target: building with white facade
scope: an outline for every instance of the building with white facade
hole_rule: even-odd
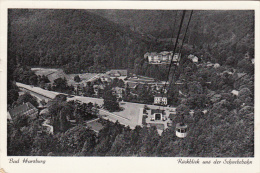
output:
[[[163,51],[159,53],[155,52],[150,52],[152,53],[146,52],[148,53],[144,54],[144,58],[147,59],[148,59],[149,64],[170,64],[171,62],[171,60],[174,64],[178,64],[179,60],[180,60],[181,54],[177,53],[176,52],[173,56],[173,51]]]
[[[154,104],[159,105],[167,105],[167,98],[165,94],[165,96],[161,94],[156,94],[154,97]]]

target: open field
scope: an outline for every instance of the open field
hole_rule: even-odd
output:
[[[100,119],[98,117],[97,119],[91,120],[87,122],[86,123],[87,127],[88,127],[96,132],[99,132],[103,127],[103,125],[97,121]]]

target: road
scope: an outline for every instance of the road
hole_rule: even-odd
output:
[[[142,117],[143,115],[141,110],[139,109],[143,109],[145,104],[134,103],[130,102],[120,102],[120,107],[124,110],[117,112],[110,112],[106,110],[102,109],[99,109],[99,113],[102,117],[103,118],[108,120],[114,122],[118,121],[121,124],[128,126],[132,129],[133,129],[138,125],[142,126]],[[32,95],[41,95],[41,97],[45,97],[51,99],[55,98],[55,96],[59,94],[64,94],[62,93],[61,93],[45,90],[41,88],[37,87],[33,87],[25,84],[17,83],[18,88],[23,88],[30,91]],[[76,96],[67,99],[67,101],[73,100],[77,100],[83,103],[87,103],[92,102],[94,105],[95,103],[102,107],[103,103],[103,99],[90,97]],[[154,105],[147,105],[149,108],[154,109],[171,109],[168,107],[158,106]]]
[[[53,134],[53,126],[49,125],[50,121],[48,119],[44,121],[42,125],[47,127],[48,132],[51,134]]]
[[[100,74],[98,74],[94,76],[87,80],[86,82],[91,82],[99,78],[100,76]]]

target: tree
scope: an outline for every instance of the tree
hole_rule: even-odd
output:
[[[82,151],[82,149],[85,153],[95,146],[96,135],[95,135],[94,131],[91,130],[82,125],[78,125],[74,127],[65,132],[61,139],[61,144],[60,142],[61,150],[64,152],[72,154],[75,154]]]
[[[31,77],[30,75],[29,81],[30,85],[37,86],[38,79],[37,75],[32,75]]]
[[[182,104],[180,104],[176,109],[176,114],[181,115],[185,115],[189,114],[190,110],[186,105]]]
[[[143,128],[141,133],[144,133],[142,134],[141,134],[140,138],[143,144],[140,149],[138,154],[141,156],[155,156],[156,154],[157,146],[159,142],[160,138],[160,137],[157,131],[156,127],[152,127],[147,129],[145,128]]]
[[[119,105],[119,104],[115,95],[114,96],[111,89],[106,89],[103,95],[104,103],[104,108],[110,111],[110,112],[114,112],[115,111],[120,110]]]
[[[36,97],[33,96],[28,92],[24,93],[23,95],[19,96],[18,100],[17,101],[17,105],[22,105],[24,103],[30,102],[31,104],[37,108],[39,105],[39,104]]]
[[[182,122],[185,120],[183,119],[189,117],[189,114],[190,110],[186,105],[182,104],[180,104],[176,109],[176,122]]]
[[[80,75],[76,75],[74,78],[75,83],[76,82],[80,82],[81,80],[79,76]]]
[[[233,56],[229,56],[231,57],[228,57],[225,63],[226,65],[235,66],[236,64],[236,60]]]
[[[51,91],[52,89],[52,88],[51,84],[48,84],[47,89],[47,90]]]
[[[206,103],[208,102],[208,101],[205,94],[195,94],[191,96],[187,99],[187,105],[190,106],[188,107],[192,109],[199,108],[204,108]]]
[[[202,94],[203,93],[203,89],[200,83],[198,82],[190,82],[189,84],[188,82],[188,87],[189,93],[190,95],[197,94]]]
[[[67,80],[64,78],[57,78],[56,80],[55,78],[53,85],[55,90],[62,92],[66,91],[67,87],[68,89]]]
[[[49,113],[51,116],[51,118],[54,130],[55,133],[60,132],[64,132],[68,129],[70,128],[70,124],[68,120],[72,115],[73,109],[67,102],[63,101],[57,101],[49,107]]]
[[[242,59],[242,60],[238,62],[237,66],[245,72],[250,74],[254,74],[254,66],[250,61],[246,59]]]
[[[44,99],[40,101],[41,105],[44,106],[47,104],[45,100],[46,99]]]
[[[18,90],[14,89],[10,89],[12,90],[8,90],[7,97],[7,103],[10,107],[19,97],[19,95]]]
[[[88,83],[87,84],[87,85],[84,89],[84,96],[90,97],[94,95],[92,94],[95,94],[94,88],[93,85],[92,86],[90,82]]]

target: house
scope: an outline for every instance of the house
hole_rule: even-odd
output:
[[[28,102],[26,103],[16,107],[13,109],[9,111],[9,112],[11,119],[13,119],[18,116],[22,116],[24,115],[34,119],[35,118],[38,116],[38,109],[33,106],[30,102]]]
[[[239,95],[239,91],[235,90],[232,90],[231,92],[234,96],[238,96]]]
[[[113,89],[112,87],[113,94],[116,95],[117,98],[122,98],[123,97],[123,93],[125,89],[120,87],[114,87]]]
[[[215,65],[214,64],[210,62],[207,62],[207,67],[211,67]]]
[[[93,85],[93,88],[96,96],[102,96],[103,94],[103,93],[105,86],[103,85]]]
[[[112,80],[108,74],[104,74],[100,76],[100,78],[102,82],[106,82],[111,83],[112,81]]]
[[[208,111],[206,109],[201,112],[205,115],[206,114],[207,114]]]
[[[193,63],[198,63],[199,59],[197,56],[190,54],[188,57],[188,59],[192,60]]]
[[[136,89],[136,88],[138,84],[137,82],[129,82],[127,81],[125,85],[126,88],[127,86],[131,89]]]
[[[220,66],[220,64],[216,63],[214,64],[214,68],[219,68]]]
[[[157,52],[153,52],[149,53],[147,52],[145,55],[146,58],[147,56],[149,63],[160,63],[160,60],[157,54]]]
[[[156,94],[154,97],[154,104],[165,105],[167,105],[167,99],[166,95],[160,94]]]
[[[128,78],[127,81],[130,82],[139,82],[148,83],[155,82],[155,79],[153,78],[148,77],[144,76],[137,75],[139,76],[133,76]]]
[[[173,51],[163,51],[159,53],[155,52],[148,53],[150,52],[148,52],[144,54],[144,58],[147,59],[150,64],[169,64],[171,63],[171,59],[174,63],[177,63],[180,59],[180,55],[179,53],[175,53],[173,56]]]
[[[146,110],[145,122],[147,126],[147,127],[156,126],[157,130],[159,134],[160,136],[162,132],[162,131],[171,126],[172,126],[172,120],[170,118],[171,113],[173,115],[177,114],[176,113],[176,108],[166,107],[162,108],[164,109],[150,109]]]
[[[175,85],[183,85],[184,83],[184,81],[178,80],[175,82]]]
[[[222,76],[226,74],[231,75],[233,75],[233,72],[226,70],[219,75],[223,75]]]
[[[179,53],[175,53],[172,59],[172,61],[175,65],[179,65],[180,57],[181,59],[181,54]]]
[[[127,77],[128,75],[128,71],[126,70],[111,70],[105,73],[111,77]]]
[[[155,121],[160,120],[158,121],[163,121],[167,120],[166,114],[164,110],[156,109],[152,109],[147,111],[151,111],[147,113],[151,115],[151,121]]]
[[[79,94],[79,92],[82,92],[82,88],[86,86],[82,83],[80,84],[81,83],[76,83],[74,86],[74,90],[75,94]]]

